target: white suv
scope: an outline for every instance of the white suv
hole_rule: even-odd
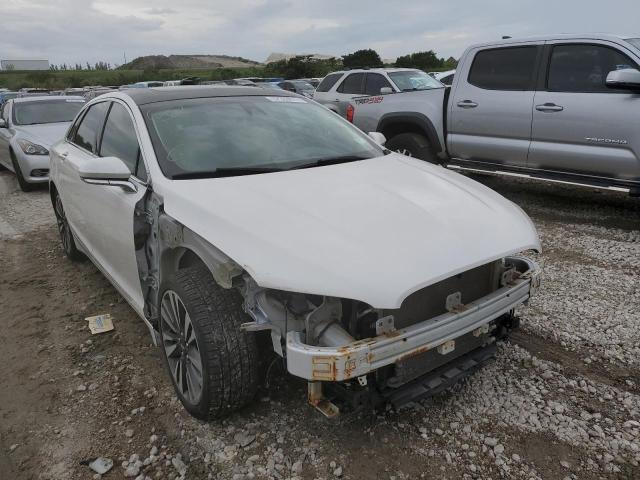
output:
[[[433,82],[433,78],[420,70],[395,68],[378,68],[374,69],[356,69],[331,73],[324,78],[315,91],[313,99],[338,113],[340,103],[356,97],[376,95],[406,91],[405,84],[409,78],[422,80],[423,76],[425,82]],[[410,82],[411,86],[416,82]]]

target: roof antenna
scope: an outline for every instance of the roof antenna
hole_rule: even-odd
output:
[[[502,39],[509,39],[513,38],[510,36],[504,35],[503,34]]]

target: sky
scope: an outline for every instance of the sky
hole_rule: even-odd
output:
[[[273,52],[326,54],[339,56],[363,48],[374,48],[385,59],[413,52],[433,49],[441,56],[458,58],[469,44],[497,39],[504,35],[516,37],[553,33],[583,33],[608,32],[640,37],[640,0],[618,0],[607,4],[593,0],[402,0],[398,1],[358,0],[240,0],[228,1],[206,0],[0,0],[0,59],[46,59],[55,64],[105,61],[115,65],[142,55],[199,54],[224,54],[243,57],[262,62]]]

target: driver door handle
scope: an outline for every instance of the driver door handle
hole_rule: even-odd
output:
[[[457,106],[463,108],[474,108],[478,106],[478,104],[477,103],[470,100],[465,100],[457,102]]]
[[[563,110],[563,107],[555,104],[556,103],[544,103],[546,104],[536,105],[536,107],[535,107],[537,111],[546,112],[558,112]]]

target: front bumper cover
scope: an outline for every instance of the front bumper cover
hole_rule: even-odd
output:
[[[310,346],[304,343],[302,332],[288,332],[286,350],[288,371],[292,374],[311,381],[344,381],[365,375],[380,368],[438,347],[444,343],[481,328],[495,319],[527,301],[539,285],[539,268],[534,262],[524,257],[512,257],[508,259],[517,263],[520,276],[503,287],[488,295],[466,305],[454,312],[449,312],[402,329],[337,347]]]

